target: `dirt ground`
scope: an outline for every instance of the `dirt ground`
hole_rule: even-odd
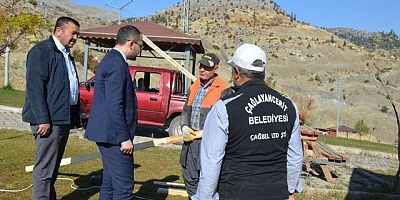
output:
[[[319,164],[311,162],[312,167],[310,172],[303,171],[302,178],[303,183],[308,190],[313,189],[320,191],[324,190],[329,191],[343,192],[348,194],[348,196],[355,193],[356,195],[365,194],[373,194],[381,197],[388,196],[383,199],[400,199],[400,189],[392,190],[395,179],[395,175],[399,166],[399,163],[396,154],[392,154],[368,151],[359,151],[358,149],[346,148],[337,151],[349,157],[349,160],[343,163],[334,163],[328,162],[328,166],[335,182],[329,183],[327,182],[323,174]],[[353,198],[346,198],[347,199],[355,199]]]

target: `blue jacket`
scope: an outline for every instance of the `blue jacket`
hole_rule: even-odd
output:
[[[26,64],[26,87],[25,104],[22,113],[22,117],[23,121],[34,124],[50,123],[54,125],[70,125],[74,127],[80,126],[79,100],[77,105],[70,106],[70,86],[67,68],[63,54],[56,46],[54,41],[51,36],[48,40],[41,41],[37,44],[28,52]],[[75,67],[74,59],[70,56],[71,61],[73,62]]]
[[[85,137],[90,140],[101,143],[108,143],[117,145],[125,141],[134,139],[137,119],[137,108],[136,110],[137,101],[128,65],[119,51],[112,49],[101,61],[96,71],[95,85],[93,105],[88,122]]]

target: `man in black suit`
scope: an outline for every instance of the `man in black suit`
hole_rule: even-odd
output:
[[[132,199],[132,195],[134,183],[133,174],[133,141],[135,133],[137,118],[137,111],[136,109],[137,101],[130,73],[128,66],[127,59],[134,60],[141,51],[143,47],[142,34],[135,26],[127,25],[120,28],[117,34],[116,46],[103,58],[98,67],[96,73],[96,77],[93,106],[88,123],[85,136],[88,139],[96,142],[102,156],[103,168],[103,179],[99,199],[102,200],[117,199],[119,200]]]
[[[49,39],[40,42],[33,47],[29,52],[27,56],[26,69],[26,89],[25,104],[22,113],[22,118],[24,122],[30,123],[36,146],[35,163],[33,171],[33,190],[32,199],[56,200],[56,194],[54,184],[57,178],[59,166],[62,158],[71,128],[80,126],[79,101],[79,82],[73,57],[70,54],[70,50],[76,42],[79,32],[80,25],[78,21],[69,17],[61,17],[57,19],[53,34]]]

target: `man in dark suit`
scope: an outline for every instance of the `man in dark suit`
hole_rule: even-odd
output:
[[[139,30],[135,26],[127,25],[120,28],[117,34],[116,46],[103,58],[98,67],[96,73],[96,77],[93,108],[92,109],[86,130],[85,137],[90,140],[96,142],[102,156],[103,168],[103,179],[99,199],[102,200],[116,199],[121,200],[128,199],[132,199],[132,195],[134,183],[133,174],[133,141],[135,133],[137,112],[136,107],[137,101],[130,73],[128,67],[127,59],[134,60],[143,48],[142,36]]]
[[[36,151],[35,165],[33,171],[33,192],[32,199],[56,200],[56,195],[54,184],[57,178],[59,166],[65,149],[71,127],[76,127],[80,126],[78,77],[76,71],[74,60],[70,53],[70,49],[76,42],[79,32],[80,25],[78,21],[69,17],[61,17],[57,19],[53,34],[50,38],[35,45],[28,53],[26,65],[26,89],[25,104],[22,113],[22,119],[30,124],[33,135],[35,137]]]

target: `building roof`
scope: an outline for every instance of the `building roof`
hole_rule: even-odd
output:
[[[114,25],[107,26],[103,27],[97,27],[79,31],[80,33],[79,38],[86,40],[87,39],[91,42],[103,47],[112,47],[115,45],[115,41],[117,33],[120,27],[128,24],[132,25],[136,27],[145,35],[151,40],[160,48],[164,51],[185,52],[185,46],[190,45],[192,51],[196,53],[204,54],[205,51],[200,38],[194,36],[179,32],[173,29],[155,23],[150,21],[135,21],[126,24]],[[150,46],[145,45],[144,49],[150,49]]]
[[[348,126],[344,125],[339,125],[338,129],[340,133],[341,132],[347,132],[356,133],[356,130]],[[329,128],[328,129],[332,131],[336,131],[336,128],[338,127],[334,126]]]

